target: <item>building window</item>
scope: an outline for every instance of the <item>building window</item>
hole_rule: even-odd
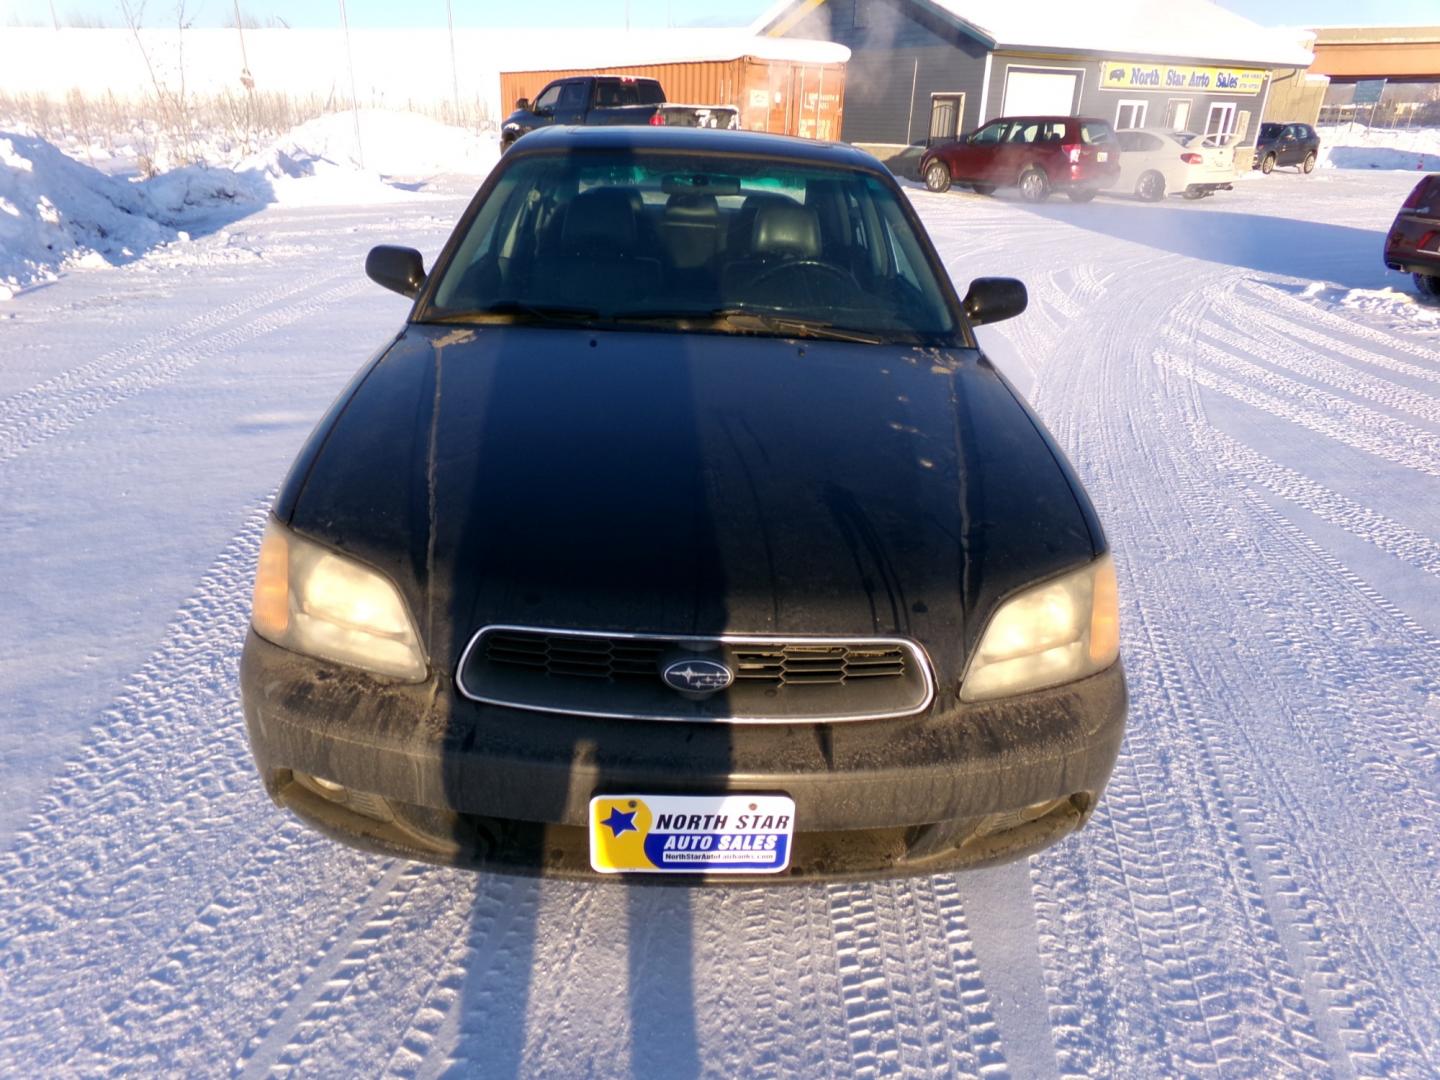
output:
[[[1214,103],[1210,108],[1204,133],[1209,141],[1217,145],[1227,145],[1232,139],[1235,131],[1236,115],[1236,105],[1232,103]]]
[[[1117,111],[1115,127],[1120,130],[1144,127],[1149,103],[1141,100],[1122,100],[1119,104]]]
[[[866,7],[870,0],[853,0],[852,7],[852,26],[857,29],[862,29],[868,26],[869,22],[868,14]]]
[[[1171,99],[1167,104],[1166,116],[1164,126],[1170,131],[1187,131],[1192,102],[1187,99]]]

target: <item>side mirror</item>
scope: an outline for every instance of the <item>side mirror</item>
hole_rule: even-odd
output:
[[[384,287],[410,298],[417,296],[426,279],[422,256],[416,249],[387,245],[373,247],[366,257],[365,272],[372,280]]]
[[[527,111],[531,108],[529,99],[520,96],[515,103],[515,109],[518,111]]]
[[[962,303],[966,316],[973,326],[998,322],[1014,317],[1025,311],[1028,305],[1028,295],[1025,285],[1017,279],[998,277],[981,277],[973,280]]]

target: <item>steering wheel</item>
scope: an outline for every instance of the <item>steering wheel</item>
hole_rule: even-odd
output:
[[[834,265],[814,258],[805,258],[778,263],[761,271],[748,283],[752,286],[758,286],[793,270],[808,270],[819,271],[822,275],[837,281],[854,290],[858,290],[859,286],[853,274]]]

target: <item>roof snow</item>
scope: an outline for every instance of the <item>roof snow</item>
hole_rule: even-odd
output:
[[[1237,62],[1307,68],[1314,56],[1302,43],[1307,36],[1294,31],[1267,29],[1208,0],[1093,0],[1084,4],[1069,0],[1031,0],[1023,4],[1010,0],[915,0],[951,17],[963,28],[996,49],[1017,48],[1097,52],[1116,55]],[[805,0],[780,0],[750,26],[753,32],[762,33]]]

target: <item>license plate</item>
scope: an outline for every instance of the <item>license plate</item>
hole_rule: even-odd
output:
[[[592,868],[599,873],[760,874],[783,872],[789,865],[795,818],[793,799],[782,795],[675,796],[627,794],[592,797],[589,812],[590,855]]]
[[[1096,155],[1097,162],[1106,162],[1108,159],[1108,152],[1103,151],[1099,151]]]

